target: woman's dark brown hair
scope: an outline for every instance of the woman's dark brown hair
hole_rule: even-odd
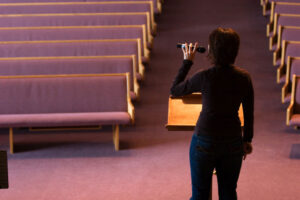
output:
[[[235,63],[235,59],[238,53],[240,40],[239,36],[233,29],[229,28],[216,28],[209,36],[209,48],[208,57],[214,65],[221,66],[231,65]]]

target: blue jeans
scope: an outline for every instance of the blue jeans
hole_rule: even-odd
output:
[[[243,145],[242,138],[238,137],[229,139],[221,138],[212,138],[205,136],[198,136],[194,134],[191,141],[190,150],[190,162],[192,185],[192,196],[190,200],[208,200],[210,196],[213,170],[216,169],[218,184],[219,200],[236,200],[237,196],[236,189],[242,162],[243,154]]]

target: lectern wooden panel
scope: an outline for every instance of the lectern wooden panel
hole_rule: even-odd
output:
[[[202,109],[202,97],[201,93],[193,93],[193,94],[180,97],[177,97],[173,98],[169,97],[168,114],[168,121],[166,125],[166,128],[170,131],[190,131],[194,130],[197,120]],[[241,122],[242,128],[244,124],[244,122],[242,104],[239,109],[239,117]]]

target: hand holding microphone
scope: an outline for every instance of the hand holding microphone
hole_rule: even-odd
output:
[[[189,45],[186,43],[181,45],[181,48],[183,52],[184,59],[187,60],[193,61],[194,59],[194,58],[197,48],[198,43],[197,42],[193,45],[191,42]]]
[[[201,53],[205,53],[206,49],[206,48],[202,46],[198,46],[196,49],[197,52]],[[176,47],[177,45],[177,48],[181,48],[185,46],[185,44],[177,43]]]

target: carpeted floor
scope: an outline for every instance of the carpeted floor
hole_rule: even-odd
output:
[[[188,1],[176,0],[165,0],[162,15],[157,17],[158,31],[152,52],[151,61],[146,73],[146,80],[142,83],[140,102],[135,103],[136,111],[136,125],[131,127],[121,127],[120,137],[122,150],[118,152],[113,151],[111,128],[107,127],[97,131],[83,131],[29,132],[25,130],[18,130],[15,136],[16,154],[9,156],[9,178],[10,188],[6,190],[0,190],[0,200],[145,200],[187,200],[191,195],[188,153],[189,144],[192,132],[168,132],[164,127],[167,117],[167,107],[169,87],[181,63],[182,57],[182,51],[175,48],[177,42],[198,42],[206,47],[209,33],[218,26],[234,28],[241,35],[241,47],[239,56],[236,64],[245,68],[251,73],[255,90],[255,136],[253,141],[254,151],[252,155],[248,156],[243,165],[238,186],[238,195],[241,200],[296,200],[300,199],[299,185],[300,181],[300,132],[285,126],[285,109],[288,105],[282,105],[280,101],[280,92],[281,86],[275,83],[276,70],[272,65],[272,55],[268,50],[268,41],[265,35],[266,24],[268,19],[263,17],[258,0],[212,0],[208,1],[192,0]],[[191,73],[203,67],[209,66],[205,56],[198,54]],[[2,129],[0,135],[0,149],[8,149],[8,133],[7,129]],[[214,178],[213,193],[213,199],[217,199],[217,191],[216,178]]]

